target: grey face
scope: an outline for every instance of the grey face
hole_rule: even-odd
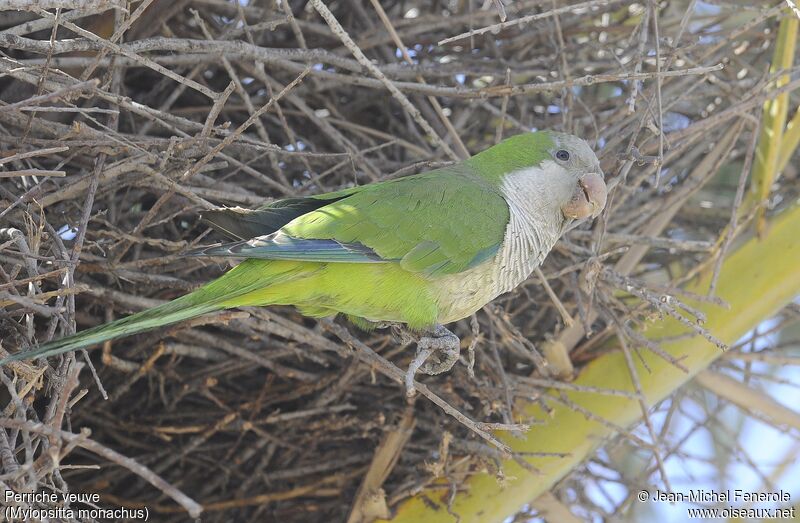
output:
[[[565,218],[572,219],[580,219],[598,216],[605,206],[607,197],[607,191],[599,161],[594,152],[584,140],[569,134],[553,132],[552,135],[556,146],[550,152],[554,162],[564,168],[574,184],[569,201],[561,207]]]
[[[576,176],[591,172],[602,173],[598,158],[586,141],[573,135],[563,133],[553,132],[551,133],[556,144],[555,148],[550,153],[554,160]],[[566,151],[570,157],[567,161],[559,158],[559,151]]]

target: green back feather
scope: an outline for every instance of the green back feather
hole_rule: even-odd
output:
[[[508,138],[496,145],[477,154],[464,162],[471,167],[483,177],[496,185],[500,185],[504,176],[511,172],[538,165],[543,161],[551,158],[551,152],[556,146],[553,133],[546,131],[539,131],[532,133],[523,133]]]
[[[281,232],[294,238],[311,240],[328,239],[347,244],[360,244],[369,248],[384,260],[398,260],[404,270],[433,276],[461,272],[492,256],[500,247],[509,218],[508,206],[497,188],[479,175],[468,165],[460,164],[422,174],[365,186],[345,197],[295,219],[282,228]]]

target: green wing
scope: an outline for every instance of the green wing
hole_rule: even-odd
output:
[[[199,256],[218,256],[322,262],[375,263],[397,262],[408,271],[433,275],[458,273],[489,259],[499,250],[509,218],[508,205],[497,190],[462,164],[427,173],[308,198],[283,200],[252,211],[225,209],[205,219],[226,222],[215,224],[235,237],[252,239],[201,249],[188,254]]]
[[[230,239],[244,240],[267,235],[276,231],[289,222],[298,217],[328,204],[333,201],[343,198],[360,189],[356,187],[335,192],[304,198],[288,198],[275,201],[254,209],[249,209],[238,207],[226,207],[204,211],[202,215],[203,220]]]
[[[494,255],[500,248],[509,218],[508,206],[498,191],[486,181],[472,174],[463,166],[455,166],[419,175],[366,186],[359,191],[299,217],[285,225],[280,232],[293,238],[311,240],[332,240],[345,245],[359,244],[369,248],[384,260],[398,261],[405,270],[433,275],[457,273],[478,264]]]

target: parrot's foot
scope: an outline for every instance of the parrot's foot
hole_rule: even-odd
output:
[[[376,321],[378,322],[373,322],[374,328],[378,330],[391,329],[399,328],[401,324],[396,322],[386,321]]]
[[[434,375],[448,371],[453,367],[460,355],[460,341],[458,337],[442,325],[436,325],[434,329],[417,341],[417,349],[416,356],[409,366],[405,379],[406,385],[406,394],[410,397],[415,395],[414,376],[419,371],[425,374]]]

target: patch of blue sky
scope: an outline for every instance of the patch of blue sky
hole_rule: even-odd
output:
[[[700,16],[711,16],[719,14],[722,10],[721,6],[710,3],[702,0],[698,0],[695,4],[695,13]]]
[[[306,150],[307,146],[303,141],[299,140],[294,144],[290,143],[284,146],[284,149],[291,152],[297,151],[301,151]]]
[[[407,48],[406,51],[414,63],[418,63],[418,61],[414,59],[417,57],[417,51],[413,49]],[[397,59],[403,58],[403,53],[401,49],[400,48],[396,48],[395,53],[396,58],[399,58]]]
[[[607,479],[597,479],[586,482],[584,486],[584,493],[589,497],[598,505],[610,513],[614,512],[616,506],[622,503],[627,495],[627,488],[620,481],[620,476],[615,470],[602,466],[595,462],[589,462],[586,467],[590,472],[594,473],[596,478],[609,478]],[[610,459],[604,448],[598,451],[598,459],[609,463]]]
[[[737,344],[745,343],[752,339],[757,330],[758,331],[763,332],[774,329],[777,324],[778,324],[779,320],[775,318],[771,318],[760,323],[756,329],[749,331],[737,341]],[[761,350],[770,347],[776,340],[775,336],[778,334],[772,334],[764,336],[759,336],[755,342],[754,347],[757,350]]]
[[[66,224],[58,229],[57,233],[60,238],[65,241],[70,241],[74,239],[77,235],[78,229],[72,226]]]
[[[708,401],[721,401],[717,408],[712,407],[717,421],[724,426],[714,430],[717,438],[726,433],[737,441],[713,441],[711,433],[705,428],[698,429],[681,444],[681,456],[672,455],[664,463],[675,492],[686,492],[690,489],[703,489],[709,491],[732,490],[776,492],[782,490],[788,492],[794,502],[800,498],[800,461],[790,457],[797,452],[798,442],[796,436],[755,418],[747,416],[738,407],[710,397]],[[759,387],[768,395],[788,407],[793,407],[787,399],[797,397],[800,371],[797,366],[777,366],[753,362],[751,372],[769,375],[784,383],[756,379],[751,382],[750,387]],[[694,401],[685,401],[681,407],[685,414],[674,417],[671,426],[671,439],[680,440],[694,424],[694,420],[704,420],[708,413]],[[681,522],[686,520],[686,503],[653,503],[658,513],[658,521]],[[730,453],[724,475],[720,477],[716,452]],[[776,339],[757,340],[756,349],[763,349],[774,345]],[[776,320],[772,319],[762,323],[757,330],[764,332],[776,326]],[[766,502],[753,504],[757,508],[776,508],[780,503]],[[731,499],[730,506],[745,506],[745,504]],[[772,485],[764,485],[766,477],[771,480]],[[734,374],[734,379],[741,380],[741,375]],[[738,445],[742,455],[734,449]]]
[[[512,523],[517,520],[515,515],[513,515],[508,517],[503,520],[503,523]],[[532,507],[531,506],[530,504],[525,504],[520,508],[520,512],[526,512],[530,511]],[[532,520],[535,521],[537,520]]]
[[[700,35],[699,40],[700,44],[711,44],[720,41],[722,34],[722,26],[717,24],[717,25],[710,26],[707,30],[715,34],[704,34]]]
[[[688,128],[691,122],[690,118],[680,113],[674,112],[668,112],[663,115],[663,130],[668,133]]]

